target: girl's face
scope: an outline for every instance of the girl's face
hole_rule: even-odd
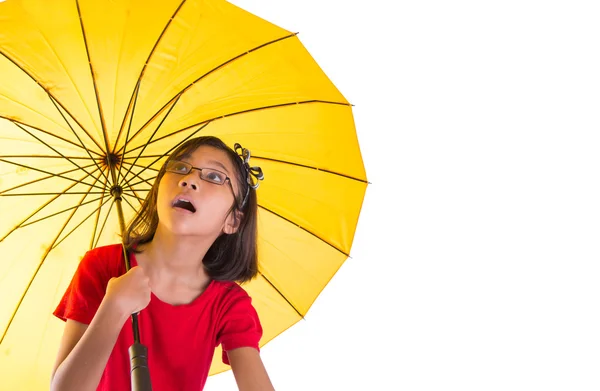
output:
[[[202,236],[216,239],[222,232],[229,233],[235,232],[234,219],[234,212],[229,213],[235,201],[232,189],[238,195],[238,185],[233,165],[228,156],[224,151],[203,144],[190,154],[176,159],[190,164],[195,167],[217,170],[225,174],[231,179],[220,185],[201,179],[201,171],[193,168],[187,175],[166,171],[159,184],[157,200],[157,209],[159,224],[175,235],[183,235]]]

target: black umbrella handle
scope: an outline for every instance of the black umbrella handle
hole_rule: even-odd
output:
[[[129,350],[131,374],[131,387],[132,391],[152,391],[152,387],[148,365],[148,356],[147,347],[140,343],[139,327],[138,322],[138,313],[134,313],[132,316],[132,323],[134,343],[130,346]],[[131,267],[128,253],[126,249],[124,242],[122,245],[126,270],[129,271]]]
[[[132,391],[152,391],[152,385],[150,379],[150,375],[148,367],[147,352],[147,348],[138,342],[134,342],[129,349],[130,362],[131,366],[131,387]]]

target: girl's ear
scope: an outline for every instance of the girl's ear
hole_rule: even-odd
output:
[[[226,220],[223,228],[223,232],[226,234],[232,234],[236,233],[239,228],[240,225],[243,217],[243,213],[236,209],[231,213],[229,214]]]

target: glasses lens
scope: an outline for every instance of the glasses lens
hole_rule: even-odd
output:
[[[166,170],[170,172],[181,174],[186,174],[190,172],[192,166],[186,163],[180,161],[172,160],[167,163],[167,165]]]
[[[225,183],[227,176],[223,173],[219,171],[214,170],[205,168],[203,168],[201,174],[201,179],[202,179],[209,182],[221,185]]]

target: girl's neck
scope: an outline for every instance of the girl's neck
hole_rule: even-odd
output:
[[[203,266],[203,259],[214,240],[204,240],[196,236],[184,237],[175,237],[171,235],[162,234],[158,229],[152,241],[142,246],[141,251],[142,251],[143,265],[150,277],[156,277],[163,281],[168,280],[189,285],[203,284],[210,279]]]

